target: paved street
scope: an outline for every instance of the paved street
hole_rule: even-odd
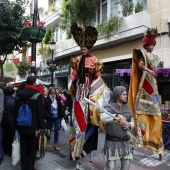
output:
[[[59,142],[60,148],[60,152],[54,151],[53,147],[46,152],[46,155],[44,159],[37,160],[36,163],[35,168],[39,170],[75,170],[75,162],[69,160],[69,147],[68,143],[69,137],[69,132],[65,133],[62,131],[60,131]],[[133,160],[131,165],[130,170],[169,170],[170,168],[170,152],[166,150],[164,150],[163,155],[163,161],[159,161],[158,159],[158,155],[154,154],[151,152],[141,149],[139,149],[134,151],[134,160]],[[100,132],[99,135],[99,139],[98,150],[93,152],[92,161],[92,163],[89,162],[89,156],[86,157],[81,160],[80,165],[80,170],[103,170],[105,165],[105,159],[102,153],[102,150],[104,142],[105,134]],[[7,156],[5,156],[5,158],[1,166],[0,165],[0,170],[20,170],[20,164],[16,165],[18,166],[13,167],[11,163],[11,159]],[[115,170],[120,170],[120,163],[118,160],[116,166]],[[39,156],[39,153],[37,153],[37,156]],[[53,137],[53,133],[52,131],[52,135]]]

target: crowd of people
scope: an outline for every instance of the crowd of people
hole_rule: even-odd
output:
[[[38,148],[38,140],[36,135],[36,131],[40,129],[47,129],[51,131],[54,126],[54,149],[59,152],[58,136],[59,138],[59,131],[61,127],[61,119],[69,120],[70,114],[72,110],[72,99],[70,94],[68,94],[66,89],[62,90],[61,86],[57,88],[52,87],[48,88],[42,85],[36,85],[36,77],[29,76],[26,81],[22,82],[17,89],[5,83],[1,83],[0,88],[0,110],[0,142],[2,145],[3,151],[5,155],[7,154],[10,158],[12,154],[12,145],[14,138],[16,130],[20,135],[21,160],[21,170],[35,170],[34,165]],[[19,126],[17,125],[18,111],[23,102],[28,104],[31,110],[32,116],[32,122],[31,126],[27,127]],[[52,141],[50,141],[50,137],[51,133],[47,137],[47,148],[50,148]]]
[[[73,36],[80,47],[82,55],[71,59],[70,64],[72,71],[70,75],[70,81],[68,85],[68,90],[59,87],[55,88],[35,85],[36,79],[34,76],[29,76],[26,81],[22,82],[16,91],[10,86],[6,86],[3,82],[0,87],[0,145],[1,143],[5,154],[12,155],[12,144],[16,129],[20,135],[21,161],[21,170],[35,170],[34,165],[36,156],[38,141],[35,134],[38,129],[48,129],[50,132],[54,126],[54,142],[51,141],[51,135],[47,136],[47,148],[50,148],[52,143],[56,151],[60,151],[58,141],[60,125],[62,119],[68,120],[68,113],[71,117],[70,122],[70,159],[76,160],[76,170],[79,170],[79,160],[88,154],[97,149],[99,128],[106,131],[106,135],[104,149],[104,153],[106,157],[106,161],[105,170],[110,170],[114,169],[117,160],[121,160],[121,170],[129,170],[131,161],[133,157],[131,146],[134,148],[142,147],[150,150],[158,154],[161,161],[162,157],[163,146],[162,135],[162,126],[161,115],[158,97],[158,91],[156,79],[156,68],[159,63],[159,59],[156,55],[152,54],[153,49],[156,43],[157,30],[153,29],[148,29],[143,40],[143,44],[144,50],[134,49],[132,59],[132,72],[129,90],[122,86],[118,86],[114,87],[113,91],[109,89],[102,79],[101,74],[103,70],[103,63],[91,54],[90,50],[96,41],[98,35],[97,31],[94,27],[88,26],[84,31],[75,24],[71,28]],[[29,104],[32,114],[31,126],[27,127],[20,126],[17,124],[20,107],[23,103]],[[137,139],[130,144],[129,140],[132,135]],[[91,103],[85,102],[85,98],[90,99]],[[77,33],[82,31],[82,35]],[[71,89],[72,93],[67,93]],[[96,104],[99,109],[96,109]],[[99,108],[104,108],[104,110]],[[133,132],[135,132],[135,137]]]

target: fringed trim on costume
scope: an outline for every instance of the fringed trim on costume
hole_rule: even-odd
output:
[[[110,158],[114,160],[122,158],[125,158],[126,156],[126,159],[133,159],[131,149],[129,148],[123,148],[125,149],[118,148],[120,149],[116,148],[117,149],[108,148],[110,149],[105,149],[104,154],[107,155],[108,160]]]

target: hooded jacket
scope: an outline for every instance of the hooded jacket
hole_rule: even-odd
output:
[[[12,96],[8,95],[5,95],[4,98],[4,112],[2,120],[1,124],[2,122],[2,127],[5,128],[10,128],[15,129],[15,117],[14,112],[15,114],[14,108],[14,104],[15,100],[13,96],[11,95]]]
[[[39,129],[45,129],[44,114],[44,109],[42,101],[42,95],[39,94],[37,98],[35,99],[31,99],[31,97],[35,94],[40,92],[36,89],[32,88],[22,88],[24,89],[19,89],[17,92],[17,97],[15,101],[15,109],[16,121],[18,116],[18,111],[22,103],[24,102],[28,104],[31,110],[32,114],[32,120],[33,118],[32,125],[29,127],[17,127],[18,131],[21,135],[31,135],[35,134],[35,131]]]

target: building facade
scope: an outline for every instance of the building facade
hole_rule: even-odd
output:
[[[95,45],[91,50],[92,54],[96,56],[98,59],[102,59],[105,67],[102,76],[105,81],[109,87],[113,87],[116,85],[123,85],[128,86],[128,81],[123,79],[116,73],[116,69],[130,69],[131,65],[132,52],[134,48],[142,48],[142,39],[145,31],[150,27],[157,28],[158,32],[157,42],[153,52],[159,56],[161,60],[163,68],[170,67],[170,61],[168,58],[170,54],[170,5],[169,0],[133,0],[134,10],[130,13],[125,16],[123,16],[122,8],[120,4],[115,4],[115,0],[100,0],[100,8],[96,12],[96,14],[92,20],[93,24],[96,25],[100,23],[108,21],[111,17],[116,16],[123,17],[122,23],[121,24],[117,31],[113,31],[108,38],[100,35]],[[54,75],[55,75],[55,86],[60,86],[66,89],[68,84],[70,71],[69,64],[70,59],[81,54],[80,49],[74,41],[73,39],[66,39],[66,33],[59,28],[60,19],[59,15],[61,12],[61,4],[62,0],[48,0],[49,9],[51,4],[54,8],[54,10],[49,12],[47,15],[42,15],[42,20],[46,22],[46,28],[51,30],[55,41],[56,41],[56,48],[54,52],[54,59],[57,66],[57,70]],[[135,7],[137,3],[141,4],[143,9],[139,12],[135,12]],[[49,61],[52,56],[49,56]]]

